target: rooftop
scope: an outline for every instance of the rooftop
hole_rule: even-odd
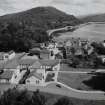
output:
[[[59,62],[59,60],[40,60],[41,65],[46,66],[54,66],[58,64]]]
[[[20,65],[31,65],[37,60],[35,59],[21,59],[19,62]]]
[[[0,52],[0,60],[4,59],[3,58],[4,52]]]
[[[0,75],[0,79],[11,79],[13,75],[13,71],[5,71]]]
[[[40,53],[50,54],[49,53],[51,52],[49,50],[45,49],[41,50]]]
[[[32,75],[33,76],[41,80],[42,80],[43,76],[42,75],[37,73],[34,71],[30,73],[28,77],[29,79]]]
[[[9,55],[15,52],[12,50],[8,52]]]
[[[35,69],[39,69],[41,67],[41,63],[37,60],[32,66],[32,70],[34,68]]]
[[[36,55],[32,56],[28,55],[23,56],[21,59],[23,60],[32,59],[36,60],[34,59],[38,59],[38,57]]]
[[[18,60],[14,59],[14,60],[8,62],[4,67],[4,69],[16,69],[18,65],[19,65]]]

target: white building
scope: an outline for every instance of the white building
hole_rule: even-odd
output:
[[[0,60],[6,61],[9,60],[13,59],[15,56],[15,52],[13,51],[9,51],[11,52],[6,53],[8,52],[4,53],[6,52],[1,52],[0,56]]]

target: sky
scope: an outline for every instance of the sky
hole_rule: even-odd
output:
[[[100,13],[105,13],[105,0],[0,0],[0,16],[3,15],[11,13],[19,12],[27,10],[35,7],[42,6],[52,6],[56,7],[56,8],[61,10],[69,14],[72,14],[76,16],[81,16]]]

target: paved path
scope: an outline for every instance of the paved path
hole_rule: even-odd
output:
[[[77,71],[59,71],[59,73],[68,73],[81,74],[86,74],[91,72],[89,72]]]

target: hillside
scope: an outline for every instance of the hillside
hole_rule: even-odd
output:
[[[57,8],[49,7],[36,7],[38,8],[33,8],[33,9],[18,13],[12,14],[7,15],[3,16],[0,17],[0,50],[8,50],[12,49],[21,51],[22,50],[27,50],[32,47],[32,44],[36,42],[37,43],[43,42],[49,40],[48,36],[47,35],[46,30],[51,29],[63,27],[67,25],[76,25],[82,22],[80,21],[72,15],[69,15],[61,11],[56,9]]]
[[[99,14],[95,15],[87,16],[81,19],[82,20],[85,22],[105,22],[105,14]]]

